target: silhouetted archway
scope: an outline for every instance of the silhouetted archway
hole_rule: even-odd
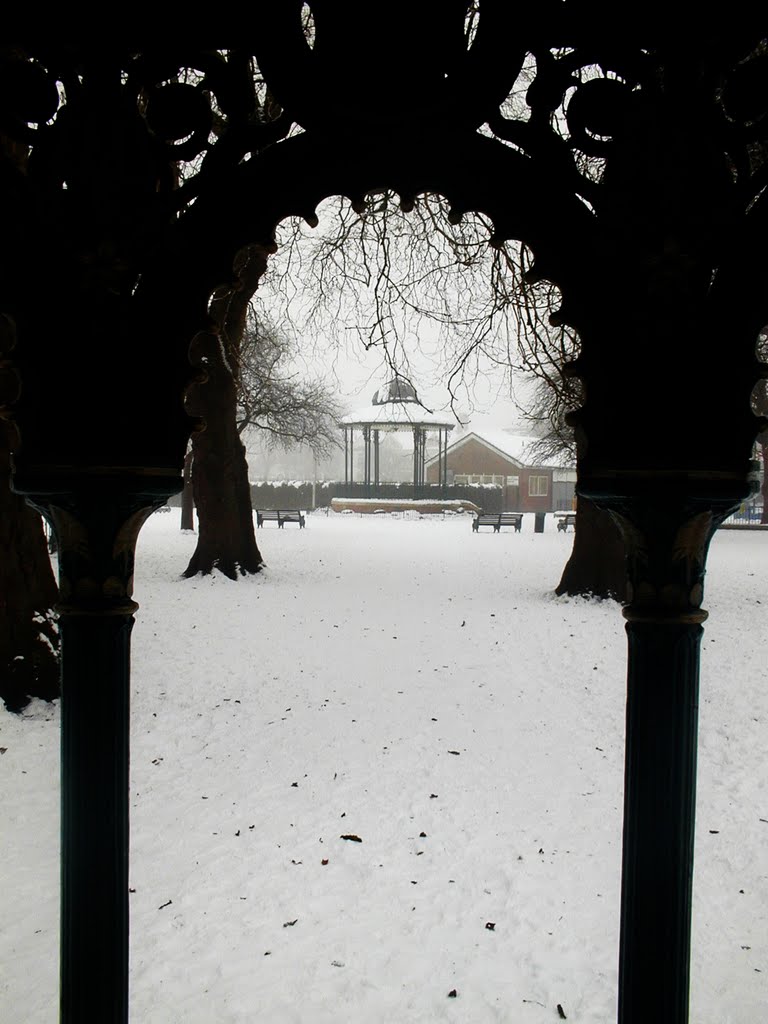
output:
[[[233,269],[237,253],[250,244],[273,251],[275,225],[292,214],[312,220],[320,200],[340,193],[362,210],[368,193],[395,190],[406,209],[423,190],[446,195],[456,216],[479,210],[493,222],[496,240],[521,239],[536,257],[531,276],[556,282],[564,298],[556,318],[579,332],[583,353],[570,371],[583,379],[587,400],[574,418],[578,447],[578,492],[612,513],[622,526],[629,550],[629,678],[619,1018],[622,1024],[682,1024],[687,1019],[699,652],[706,553],[717,524],[751,492],[751,447],[761,423],[750,413],[749,396],[759,371],[753,352],[758,331],[768,320],[767,64],[765,30],[729,21],[679,32],[651,13],[626,27],[605,26],[603,12],[566,2],[522,6],[499,1],[392,3],[387,8],[314,0],[312,27],[303,32],[301,2],[266,3],[236,24],[242,49],[222,50],[160,44],[131,50],[114,43],[6,45],[1,52],[0,285],[4,329],[0,360],[0,402],[13,409],[14,487],[38,506],[55,526],[60,552],[63,766],[62,1022],[127,1020],[127,927],[128,691],[134,543],[142,522],[180,485],[190,421],[182,397],[192,383],[204,390],[206,367],[192,340],[211,329],[210,297],[240,286]]]

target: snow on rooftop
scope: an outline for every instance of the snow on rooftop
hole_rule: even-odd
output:
[[[366,406],[343,417],[340,421],[341,426],[373,426],[381,430],[402,430],[417,426],[453,429],[456,421],[449,415],[442,413],[435,413],[414,402],[403,403],[387,402],[382,404]]]
[[[492,426],[470,424],[465,432],[455,439],[449,447],[449,451],[470,437],[474,437],[491,445],[505,455],[510,457],[523,465],[543,466],[553,468],[560,468],[571,464],[571,460],[565,454],[560,458],[551,458],[543,459],[535,454],[535,447],[539,439],[532,435],[516,433]]]

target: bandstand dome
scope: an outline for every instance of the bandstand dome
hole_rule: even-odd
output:
[[[452,430],[456,423],[448,416],[434,413],[423,406],[419,401],[416,390],[412,384],[401,377],[395,376],[375,391],[370,405],[354,411],[341,418],[339,423],[342,428],[360,429],[369,428],[381,431],[396,431],[423,428],[427,430]]]
[[[345,483],[351,486],[354,482],[354,435],[357,430],[363,434],[364,473],[362,482],[368,494],[379,490],[379,435],[383,432],[409,431],[413,433],[413,480],[414,494],[425,486],[426,443],[428,434],[436,432],[440,483],[444,489],[446,482],[446,456],[448,435],[455,425],[454,421],[446,415],[437,414],[424,407],[419,400],[414,385],[397,374],[374,392],[370,405],[354,411],[340,419],[339,424],[344,433],[345,447]]]
[[[374,394],[372,401],[373,405],[379,405],[391,402],[409,402],[418,403],[418,399],[416,391],[413,385],[399,376],[395,376],[379,389]]]

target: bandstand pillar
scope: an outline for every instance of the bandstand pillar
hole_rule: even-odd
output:
[[[365,426],[362,431],[363,435],[364,449],[364,483],[366,496],[370,496],[371,488],[372,455],[371,448],[371,430],[370,426]]]
[[[418,427],[413,427],[413,490],[414,498],[417,497],[418,486],[419,482],[419,443],[420,431]]]
[[[425,477],[425,451],[426,431],[421,427],[413,427],[414,444],[413,467],[413,475],[414,497],[418,497],[423,489]]]

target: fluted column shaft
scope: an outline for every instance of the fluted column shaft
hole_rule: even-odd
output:
[[[657,495],[605,503],[613,513],[625,537],[628,556],[629,603],[624,610],[628,640],[624,814],[619,971],[619,1024],[688,1024],[695,820],[700,644],[706,612],[701,608],[706,554],[715,529],[728,510],[728,503],[707,502],[659,488]]]
[[[129,1009],[128,964],[129,930],[128,889],[129,853],[129,753],[130,637],[137,605],[131,600],[135,546],[141,524],[178,488],[181,481],[160,479],[153,481],[94,481],[65,493],[30,494],[29,498],[50,520],[58,541],[60,603],[58,607],[61,643],[61,893],[60,1024],[98,1021],[102,1024],[127,1024]]]

